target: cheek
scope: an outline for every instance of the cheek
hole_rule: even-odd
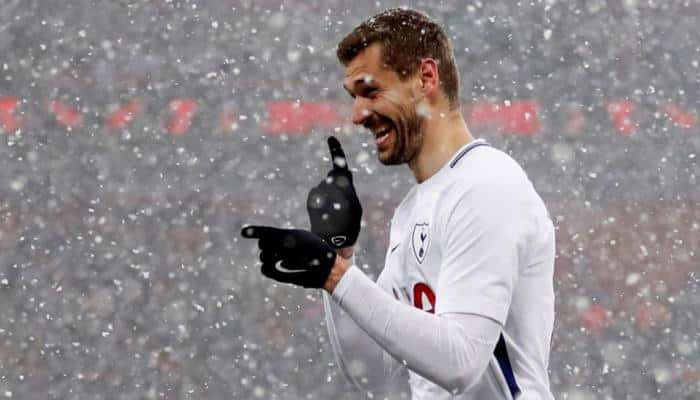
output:
[[[392,93],[390,94],[386,94],[378,103],[379,107],[375,108],[377,112],[382,115],[390,118],[395,121],[398,118],[405,118],[407,109],[413,106],[411,103],[406,101],[406,98],[397,93]]]
[[[400,103],[402,98],[401,94],[395,91],[387,91],[382,94],[381,99],[386,103],[395,105]]]
[[[410,107],[415,107],[416,102],[421,98],[420,93],[414,90],[410,85],[404,85],[387,95],[393,102],[398,105],[403,109]]]

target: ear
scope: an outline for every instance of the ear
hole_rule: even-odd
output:
[[[421,83],[421,91],[423,95],[429,98],[432,98],[436,96],[438,92],[440,79],[438,68],[438,62],[432,58],[425,58],[421,60],[418,72]]]

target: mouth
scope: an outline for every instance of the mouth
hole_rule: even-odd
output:
[[[391,134],[395,131],[391,125],[386,125],[377,129],[371,130],[375,138],[375,145],[380,146],[387,142]]]

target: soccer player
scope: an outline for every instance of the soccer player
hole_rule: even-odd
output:
[[[344,87],[353,99],[352,122],[367,128],[374,136],[379,160],[386,165],[407,163],[417,182],[397,208],[391,221],[390,242],[383,269],[375,283],[354,264],[351,250],[359,234],[362,212],[343,150],[335,138],[328,139],[334,167],[324,181],[310,191],[307,204],[312,231],[256,226],[243,227],[242,236],[259,240],[263,274],[277,281],[324,289],[333,299],[326,302],[331,342],[341,368],[351,382],[362,389],[371,389],[377,376],[347,363],[349,358],[368,357],[365,366],[383,372],[381,379],[395,378],[397,369],[406,366],[413,399],[552,399],[547,372],[554,313],[553,273],[554,255],[554,228],[544,204],[521,167],[509,156],[472,136],[461,113],[458,95],[459,77],[450,43],[441,27],[420,11],[393,8],[367,19],[341,41],[336,52],[345,69]]]

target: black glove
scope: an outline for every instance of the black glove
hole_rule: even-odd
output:
[[[242,229],[241,234],[244,238],[255,238],[259,240],[258,245],[261,250],[260,259],[262,263],[261,272],[267,277],[283,283],[290,283],[309,288],[321,288],[326,281],[335,262],[336,255],[335,250],[326,243],[319,237],[308,231],[292,229],[283,229],[266,226],[249,226]]]
[[[311,231],[336,249],[353,246],[358,238],[362,213],[362,208],[354,188],[352,174],[347,165],[347,159],[339,142],[335,137],[331,136],[328,141],[333,168],[328,174],[326,178],[315,187],[310,190],[307,200],[307,208],[311,225]]]

